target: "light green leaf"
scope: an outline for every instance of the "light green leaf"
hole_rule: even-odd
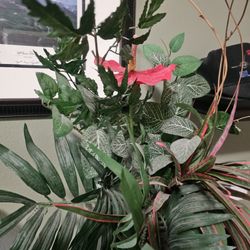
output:
[[[131,236],[122,241],[117,242],[112,244],[113,249],[114,248],[123,249],[129,249],[135,247],[137,243],[137,235],[135,234]]]
[[[154,250],[147,242],[142,248],[142,250]]]
[[[65,191],[63,184],[59,175],[55,168],[51,162],[41,149],[37,147],[34,143],[28,130],[28,128],[26,124],[24,126],[24,133],[26,145],[26,147],[30,155],[33,159],[36,164],[39,171],[45,179],[52,191],[61,198],[64,198],[66,194]]]
[[[58,91],[58,87],[55,80],[53,78],[46,74],[41,72],[37,72],[36,75],[40,86],[43,92],[44,96],[51,100],[57,93]]]
[[[143,45],[143,53],[147,60],[154,66],[161,64],[166,65],[170,64],[169,63],[169,59],[167,55],[165,55],[165,53],[163,49],[160,46],[152,44],[146,44],[148,45]]]
[[[174,74],[181,77],[186,76],[194,72],[198,69],[201,64],[201,60],[193,56],[178,56],[180,57],[176,57],[172,62],[172,63],[177,65],[176,70],[175,68]]]
[[[171,40],[169,44],[169,49],[170,47],[171,52],[175,53],[179,51],[181,48],[184,42],[184,40],[185,34],[183,33],[181,33],[177,35],[173,38]]]
[[[0,159],[5,165],[7,167],[13,170],[25,183],[27,185],[30,187],[35,191],[41,194],[46,196],[50,194],[50,190],[47,185],[42,176],[26,161],[10,150],[4,146],[0,144]]]
[[[52,109],[53,127],[54,135],[58,138],[66,135],[73,129],[73,125],[70,119],[68,118],[64,115],[60,113],[56,106],[53,106]]]
[[[191,139],[187,139],[185,138],[174,141],[171,145],[170,148],[176,158],[180,164],[182,164],[187,161],[189,157],[193,154],[199,145],[201,141],[200,137],[199,136],[195,136]]]
[[[192,135],[194,131],[195,126],[193,122],[186,118],[183,118],[178,116],[174,116],[164,121],[163,125],[162,123],[161,131],[165,133],[179,136],[184,137],[186,137]]]

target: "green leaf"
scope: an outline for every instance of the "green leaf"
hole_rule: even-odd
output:
[[[97,84],[94,79],[89,78],[82,74],[81,75],[77,75],[76,78],[80,85],[87,89],[91,91],[95,94],[97,95],[97,88],[98,90]]]
[[[26,147],[30,155],[36,164],[38,169],[41,174],[45,179],[51,189],[55,194],[61,198],[64,198],[66,194],[65,191],[63,184],[59,175],[55,168],[51,162],[41,149],[37,147],[34,143],[28,130],[28,128],[26,124],[24,126],[24,132]]]
[[[142,250],[154,250],[147,242],[142,248]]]
[[[76,32],[71,22],[69,17],[65,15],[63,11],[55,4],[50,1],[47,1],[47,6],[41,5],[38,1],[34,0],[22,0],[23,4],[30,10],[29,15],[30,15],[39,19],[39,22],[53,29],[53,33],[50,35],[62,37],[67,36],[72,36],[76,35]]]
[[[136,45],[143,44],[148,38],[150,34],[151,30],[148,31],[142,35],[138,37],[134,38],[131,39],[131,43]]]
[[[123,133],[120,129],[114,138],[111,143],[111,148],[112,152],[119,156],[123,158],[128,158],[129,156],[128,143],[126,141]]]
[[[34,250],[38,250],[36,249],[42,250],[46,250],[50,249],[54,241],[54,239],[60,225],[61,215],[61,213],[57,210],[49,217],[46,223],[43,228],[39,234],[37,239],[35,243],[32,248]]]
[[[181,33],[177,35],[173,38],[171,40],[169,44],[169,49],[170,47],[171,52],[175,53],[179,51],[181,48],[184,42],[184,40],[185,34],[183,33]]]
[[[68,212],[65,217],[63,223],[62,223],[55,240],[52,250],[57,250],[68,249],[71,241],[74,234],[74,231],[76,227],[77,221],[77,215],[73,213],[69,212]]]
[[[7,167],[13,170],[25,183],[27,185],[35,191],[41,194],[46,196],[50,194],[50,191],[46,183],[41,175],[26,161],[10,150],[4,146],[0,144],[0,159],[5,165]]]
[[[53,71],[57,70],[56,69],[53,63],[48,59],[40,55],[35,51],[33,51],[33,52],[43,66]]]
[[[55,138],[55,143],[56,151],[59,163],[68,186],[70,191],[73,195],[74,196],[78,196],[79,194],[78,184],[75,164],[73,156],[72,156],[70,148],[68,143],[66,137],[58,137],[60,138]]]
[[[34,209],[35,205],[34,204],[31,204],[23,206],[14,212],[7,216],[1,219],[0,220],[0,237],[6,233],[14,227],[29,213]]]
[[[201,60],[193,56],[178,56],[180,57],[176,57],[172,62],[172,64],[176,64],[177,66],[174,72],[175,75],[181,77],[186,76],[194,72],[199,68],[201,64]]]
[[[187,137],[193,134],[195,126],[194,123],[189,120],[190,119],[180,117],[178,116],[174,116],[164,121],[161,128],[161,131],[165,133],[179,136],[183,137]]]
[[[95,189],[86,193],[83,194],[76,197],[72,200],[70,201],[73,203],[77,203],[86,202],[94,199],[97,198],[100,193],[101,189],[100,188],[96,188],[98,189]]]
[[[146,127],[149,130],[154,133],[156,133],[161,129],[165,119],[166,119],[165,113],[163,109],[162,108],[161,104],[153,102],[146,102],[144,106],[143,115],[143,122]]]
[[[28,198],[23,196],[16,193],[11,192],[3,190],[0,190],[0,202],[15,203],[21,203],[25,205],[33,204],[36,202]]]
[[[180,164],[182,164],[186,162],[189,158],[195,151],[201,142],[201,138],[199,136],[195,136],[191,139],[189,139],[183,138],[175,141],[171,144],[170,148],[176,158]]]
[[[80,35],[83,36],[90,33],[93,29],[95,25],[95,4],[94,0],[90,0],[90,2],[87,8],[84,12],[82,18],[81,16],[80,24],[80,28],[77,30]]]
[[[70,119],[69,119],[64,115],[60,113],[56,106],[53,106],[52,109],[53,127],[54,135],[58,138],[67,135],[73,129],[73,125]]]
[[[177,81],[177,84],[181,85],[180,88],[184,88],[187,95],[192,98],[198,98],[202,97],[210,92],[210,87],[207,81],[201,76],[197,74],[195,74],[189,77],[181,78],[180,77]]]
[[[111,13],[109,17],[104,20],[98,27],[98,30],[97,35],[106,40],[115,38],[119,38],[121,35],[125,17],[126,17],[128,11],[127,2],[127,1],[122,0],[120,5],[115,11]]]
[[[104,214],[88,210],[81,207],[71,206],[73,205],[55,203],[53,205],[58,208],[74,213],[78,214],[88,219],[96,222],[109,223],[119,223],[119,221],[125,216],[123,215],[116,215]]]
[[[156,14],[153,16],[148,17],[143,20],[144,21],[138,24],[139,28],[143,29],[147,28],[151,28],[154,25],[162,20],[166,15],[166,13],[158,13],[160,14]]]
[[[125,249],[129,249],[135,247],[137,244],[137,235],[135,234],[127,238],[126,239],[112,244],[112,248]]]
[[[146,44],[148,45],[143,45],[143,53],[147,60],[154,66],[161,64],[167,66],[169,62],[169,58],[165,53],[164,51],[160,46],[152,44]]]
[[[151,4],[149,6],[148,12],[148,16],[154,15],[153,14],[154,12],[158,10],[164,1],[165,0],[151,0]]]
[[[150,161],[149,173],[151,175],[155,174],[156,172],[164,168],[168,165],[173,162],[170,156],[166,155],[160,155],[154,158]]]
[[[49,99],[51,99],[57,94],[58,90],[58,88],[56,82],[53,78],[46,74],[41,72],[37,72],[36,75],[40,86],[42,90],[44,95]]]
[[[116,161],[97,148],[93,145],[90,145],[90,147],[93,151],[93,152],[97,154],[100,159],[105,165],[121,179],[121,189],[124,196],[128,204],[130,210],[132,214],[136,231],[137,231],[138,234],[140,230],[143,222],[143,215],[141,210],[142,208],[143,198],[142,193],[136,180],[132,174],[126,168],[121,165]]]
[[[41,225],[45,212],[46,211],[42,208],[39,208],[36,213],[30,217],[24,225],[21,230],[17,236],[13,245],[10,249],[11,250],[23,250],[32,249],[30,248],[36,236],[36,234],[38,230]]]
[[[85,130],[83,131],[83,135],[82,144],[88,145],[88,143],[92,143],[93,144],[98,148],[104,152],[108,155],[111,156],[111,148],[110,143],[109,136],[102,128],[98,128],[96,125],[92,125]]]

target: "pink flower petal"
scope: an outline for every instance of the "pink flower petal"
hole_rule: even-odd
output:
[[[119,64],[119,63],[114,60],[106,60],[102,62],[102,58],[100,58],[100,61],[104,68],[107,69],[108,69],[108,68],[114,72],[124,72],[125,70],[126,69]]]

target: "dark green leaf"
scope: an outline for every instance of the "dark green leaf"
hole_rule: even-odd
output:
[[[83,75],[77,75],[76,78],[78,80],[79,84],[83,86],[85,88],[91,91],[95,94],[97,94],[97,88],[98,90],[97,84],[94,79],[89,78],[82,74]]]
[[[14,227],[29,213],[34,209],[35,205],[31,204],[23,206],[14,212],[7,216],[1,219],[0,220],[0,237],[6,233]]]
[[[178,56],[180,57],[176,57],[172,62],[172,63],[177,65],[176,70],[175,68],[174,74],[181,77],[186,76],[194,72],[198,69],[201,64],[201,60],[193,56]]]
[[[29,218],[22,228],[17,237],[13,245],[10,249],[11,250],[23,250],[32,249],[30,248],[36,236],[36,234],[38,230],[41,225],[45,212],[46,211],[42,208],[39,208],[36,213]]]
[[[146,20],[145,18],[141,24],[139,24],[139,28],[143,29],[147,28],[151,28],[154,25],[162,20],[166,15],[166,13],[158,13],[160,14],[156,14],[153,16],[147,17]]]
[[[46,196],[50,194],[50,191],[46,183],[41,175],[26,161],[13,152],[9,150],[9,149],[2,145],[0,145],[0,158],[5,165],[7,167],[8,167],[14,171],[25,183],[35,191],[41,194]]]
[[[128,11],[127,2],[127,1],[122,0],[120,6],[107,18],[98,26],[98,30],[97,35],[106,40],[108,39],[119,38],[121,35],[122,30],[124,23],[124,19],[126,16]]]
[[[60,225],[61,215],[61,213],[57,210],[49,217],[46,223],[39,234],[37,239],[35,243],[32,248],[34,250],[46,250],[50,249],[54,241],[54,238],[57,232]]]
[[[169,44],[169,49],[170,47],[171,52],[175,53],[179,51],[181,48],[184,42],[184,40],[185,34],[183,33],[181,33],[179,34],[173,38],[171,40]]]
[[[73,129],[73,125],[70,119],[68,118],[64,115],[60,113],[56,106],[53,106],[52,109],[53,127],[54,135],[58,138],[67,135]]]
[[[71,153],[69,144],[65,136],[63,137],[55,138],[55,144],[57,156],[62,170],[64,176],[70,191],[73,195],[74,196],[78,196],[79,194],[78,184],[75,164],[74,159]]]
[[[112,244],[112,248],[125,249],[130,249],[136,246],[137,244],[137,235],[135,234],[131,236],[126,238],[126,239]]]
[[[34,143],[28,130],[28,128],[26,124],[25,123],[24,129],[24,133],[26,145],[26,147],[30,155],[36,164],[39,171],[45,179],[51,189],[55,194],[61,198],[64,198],[66,194],[65,191],[63,184],[59,175],[55,168],[51,162],[41,149],[37,147]]]
[[[15,203],[21,203],[25,205],[27,205],[35,203],[36,202],[28,198],[23,196],[16,193],[11,192],[3,190],[0,190],[0,202]]]
[[[131,39],[131,43],[135,44],[136,45],[143,44],[148,38],[150,34],[151,30],[151,28],[149,31],[142,35],[138,37],[133,38]]]
[[[71,202],[73,203],[77,203],[86,202],[94,199],[97,198],[100,193],[101,189],[99,188],[97,189],[95,189],[91,191],[78,196],[74,198]]]
[[[87,8],[83,14],[83,16],[81,18],[80,24],[80,28],[78,29],[78,33],[83,36],[84,35],[91,33],[95,25],[95,5],[94,0],[90,0],[90,2]]]
[[[59,230],[54,243],[52,250],[57,250],[68,249],[74,233],[77,223],[77,215],[73,213],[69,212],[68,212],[65,217],[63,222]]]
[[[76,32],[71,22],[69,17],[65,15],[63,11],[55,4],[50,1],[47,1],[47,6],[41,5],[38,1],[34,0],[22,0],[23,4],[30,10],[29,14],[34,17],[39,18],[39,21],[46,26],[50,27],[54,30],[52,34],[54,36],[64,37],[65,36],[71,36],[76,34]]]
[[[36,56],[42,65],[47,68],[53,71],[56,70],[56,69],[53,63],[48,59],[40,55],[35,51],[33,51]]]
[[[70,205],[66,204],[60,204],[54,203],[53,205],[58,208],[75,213],[80,215],[90,220],[97,221],[95,222],[110,223],[117,223],[125,216],[123,215],[114,215],[99,213],[88,210],[83,208]]]

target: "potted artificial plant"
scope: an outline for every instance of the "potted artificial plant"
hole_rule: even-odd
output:
[[[238,83],[231,115],[217,110],[226,73],[227,64],[225,51],[226,41],[222,46],[221,76],[216,89],[214,100],[205,116],[201,116],[193,107],[193,100],[209,93],[209,85],[204,78],[196,73],[202,61],[193,56],[174,56],[180,50],[184,41],[184,34],[178,34],[165,46],[145,44],[152,27],[165,17],[165,13],[156,13],[164,0],[147,0],[136,28],[145,30],[143,35],[126,38],[128,44],[119,50],[124,64],[108,59],[109,53],[113,53],[119,45],[124,35],[124,25],[127,20],[127,1],[124,0],[114,13],[101,23],[95,23],[95,1],[91,0],[81,19],[80,28],[74,28],[68,17],[53,3],[48,0],[44,6],[35,0],[22,0],[32,15],[51,28],[51,36],[58,38],[58,45],[54,55],[45,50],[46,56],[36,55],[43,65],[56,73],[56,79],[38,71],[37,77],[42,90],[37,92],[44,106],[52,111],[55,146],[64,180],[48,158],[33,140],[26,125],[24,127],[25,144],[34,163],[29,163],[3,145],[0,146],[0,160],[20,177],[26,185],[41,195],[41,200],[35,201],[21,194],[0,189],[0,202],[23,204],[20,208],[0,220],[0,236],[6,233],[20,222],[24,223],[11,249],[59,249],[70,249],[74,250],[89,249],[204,249],[250,249],[249,236],[249,216],[246,206],[239,199],[235,200],[233,196],[248,198],[239,190],[235,192],[233,187],[249,188],[249,165],[239,163],[216,164],[216,154],[221,147],[232,125],[237,102]],[[94,38],[95,46],[93,66],[98,71],[105,96],[99,96],[96,82],[85,74],[84,64],[87,53],[91,53],[88,45],[89,37]],[[145,56],[152,64],[152,68],[140,71],[136,69],[135,59],[137,46],[142,46]],[[116,40],[105,55],[100,55],[98,48],[98,38]],[[156,100],[152,99],[156,85],[163,85],[160,98]],[[213,144],[214,134],[218,127],[224,129],[219,140]],[[217,35],[206,17],[194,2],[190,2]],[[147,85],[147,93],[142,93],[140,85]],[[229,16],[234,17],[229,6]],[[66,189],[72,194],[66,196]]]

